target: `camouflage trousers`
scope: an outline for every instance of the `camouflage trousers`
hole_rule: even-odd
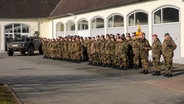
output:
[[[119,61],[119,56],[114,56],[113,60],[113,64],[116,65],[118,65]]]
[[[149,62],[148,57],[141,57],[141,60],[140,60],[143,68],[146,68],[143,70],[150,70],[148,69],[149,67]]]
[[[74,60],[80,60],[82,55],[81,51],[76,52],[74,54],[74,58],[73,56]]]
[[[118,66],[122,67],[126,67],[128,65],[127,60],[128,62],[128,58],[126,54],[122,55],[119,56]]]
[[[172,71],[173,63],[173,57],[164,57],[164,64],[166,68],[164,72],[164,73],[168,74],[172,74],[173,70]]]
[[[69,59],[69,53],[67,52],[62,52],[64,53],[63,56],[64,59]]]
[[[93,62],[96,63],[100,63],[101,62],[100,59],[101,56],[100,53],[94,53],[93,56]]]
[[[133,54],[133,63],[137,65],[139,65],[139,54]]]
[[[105,63],[108,64],[112,64],[112,61],[114,57],[114,55],[110,54],[106,54],[105,57]]]
[[[153,63],[154,71],[160,71],[160,57],[156,57],[158,58],[153,58]]]

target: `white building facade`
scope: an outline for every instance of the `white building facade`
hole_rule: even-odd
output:
[[[143,32],[147,33],[147,38],[150,42],[151,45],[152,41],[152,34],[158,34],[158,36],[163,42],[164,38],[164,34],[169,32],[176,43],[178,47],[175,51],[175,55],[174,59],[176,63],[184,63],[184,28],[184,14],[184,1],[182,0],[153,0],[155,1],[151,1],[136,3],[129,5],[124,5],[106,9],[98,10],[93,11],[80,14],[72,14],[71,16],[61,17],[51,19],[52,27],[52,33],[50,37],[55,38],[59,36],[76,35],[78,35],[86,37],[91,36],[91,37],[104,34],[114,34],[118,33],[122,34],[127,33],[131,33],[137,31],[137,21],[138,19],[141,23],[141,27]]]

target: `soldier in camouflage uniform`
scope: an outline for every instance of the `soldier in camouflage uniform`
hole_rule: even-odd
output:
[[[137,40],[136,35],[132,35],[132,39],[131,44],[133,52],[133,68],[135,69],[139,69],[139,53],[140,55],[139,50],[140,52],[139,47],[138,43],[139,44],[138,38]]]
[[[68,38],[65,37],[65,38],[63,42],[63,46],[64,44],[63,48],[64,52],[63,50],[63,60],[66,61],[69,59],[68,48]]]
[[[148,40],[145,38],[145,34],[143,33],[144,34],[140,35],[139,43],[140,51],[140,55],[141,63],[144,69],[139,73],[148,74],[149,72],[149,59],[148,61],[149,53],[148,52],[150,51],[151,47]]]
[[[110,57],[111,53],[110,55],[111,50],[110,46],[111,48],[111,43],[110,36],[108,35],[106,36],[105,49],[105,65],[104,66],[110,67],[111,65],[111,55]]]
[[[90,51],[90,55],[91,59],[90,60],[92,63],[92,65],[95,65],[95,61],[96,55],[95,57],[96,53],[95,55],[96,51],[95,42],[96,42],[95,37],[93,37],[91,43]]]
[[[126,70],[127,68],[127,63],[128,65],[127,61],[128,59],[127,54],[128,50],[128,46],[126,42],[127,41],[123,41],[123,38],[119,38],[118,47],[117,52],[119,56],[118,57],[118,64],[116,65],[118,65],[120,70]]]
[[[110,58],[111,62],[109,66],[110,67],[115,67],[116,62],[115,64],[114,60],[115,58],[115,54],[116,42],[114,36],[111,36],[111,40],[110,49],[111,49],[110,54]]]
[[[87,50],[89,61],[90,66],[92,63],[92,58],[90,53],[91,51],[91,44],[92,42],[91,37],[88,37],[87,48]]]
[[[88,42],[87,37],[84,38],[83,47],[84,53],[84,57],[83,61],[88,61],[88,57],[87,50]]]
[[[74,49],[73,53],[74,51],[73,55],[74,53],[74,61],[78,63],[82,62],[81,61],[82,52],[81,54],[82,49],[82,45],[80,41],[79,37],[76,37],[76,41],[72,44],[74,44],[73,51]]]
[[[152,36],[154,43],[153,41],[152,48],[152,56],[153,62],[154,72],[151,74],[155,76],[160,76],[161,75],[160,68],[160,60],[162,53],[162,45],[157,35],[155,34],[152,35]]]
[[[106,44],[105,36],[103,34],[101,37],[100,50],[100,65],[105,66],[106,62],[105,64],[105,42]]]
[[[101,62],[100,61],[100,50],[101,40],[99,34],[97,37],[96,35],[95,48],[95,54],[94,65],[95,65],[99,66]]]
[[[165,39],[162,46],[162,53],[164,58],[164,62],[166,69],[164,71],[164,76],[167,77],[172,77],[173,75],[172,76],[173,71],[172,66],[173,68],[173,61],[174,51],[177,47],[177,46],[172,38],[171,38],[169,33],[166,33],[165,35]]]
[[[131,33],[127,33],[126,36],[126,41],[128,46],[128,50],[127,54],[128,58],[128,68],[130,68],[130,70],[133,66],[133,52],[131,43],[132,41],[130,34]]]

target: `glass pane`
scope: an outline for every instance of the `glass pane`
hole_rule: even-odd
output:
[[[108,21],[108,27],[113,27],[113,16],[109,18]]]
[[[124,18],[122,16],[116,15],[114,17],[114,27],[123,27],[124,25]]]
[[[83,20],[79,22],[78,27],[79,30],[87,30],[88,28],[88,22],[85,20]]]
[[[92,29],[96,29],[96,20],[95,18],[92,22]]]
[[[21,33],[21,24],[14,24],[14,33]]]
[[[134,22],[135,21],[134,18],[134,14],[133,14],[129,16],[129,26],[134,26],[135,25]]]
[[[22,33],[29,33],[29,27],[26,25],[22,25]]]
[[[64,31],[64,24],[61,23],[60,26],[60,31]]]
[[[104,28],[104,20],[101,18],[96,18],[96,28]]]
[[[69,22],[67,23],[68,27],[67,25],[67,31],[75,31],[75,23],[73,22]]]
[[[56,28],[56,32],[64,31],[64,24],[61,23],[57,23]]]
[[[13,30],[13,26],[11,25],[9,25],[5,27],[5,33],[12,33],[13,32],[12,28]]]
[[[179,22],[179,11],[177,9],[171,8],[164,8],[163,11],[163,23],[175,22]]]
[[[139,19],[141,25],[148,25],[148,14],[141,12],[137,12],[136,15],[136,26],[138,22]]]
[[[161,9],[159,10],[156,12],[155,11],[154,18],[154,24],[160,24],[161,22]]]

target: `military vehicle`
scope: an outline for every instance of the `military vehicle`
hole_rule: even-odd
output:
[[[34,37],[17,37],[15,38],[10,42],[7,43],[7,55],[9,56],[13,56],[14,54],[14,52],[20,52],[22,56],[23,55],[26,55],[26,51],[29,56],[33,56],[35,51],[39,51],[39,54],[43,54],[42,45],[41,40],[40,42],[40,38]]]

